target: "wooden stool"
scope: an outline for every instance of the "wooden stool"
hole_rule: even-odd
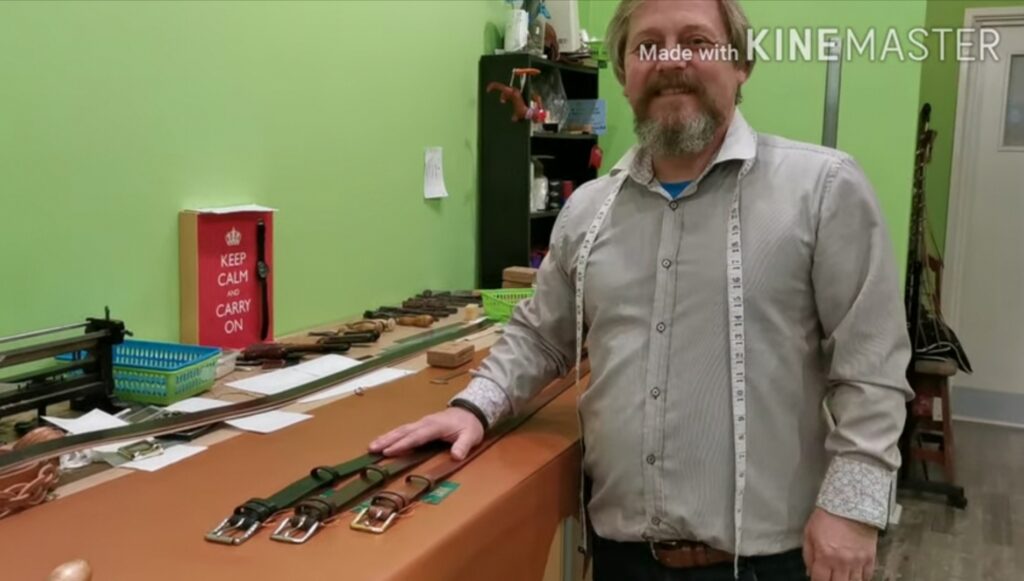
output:
[[[901,488],[944,494],[949,504],[958,508],[964,508],[967,503],[963,488],[956,485],[954,436],[950,411],[949,378],[957,373],[956,363],[950,360],[916,360],[908,374],[908,380],[915,393],[915,398],[908,406],[907,420],[901,446],[904,459],[901,475]],[[915,480],[910,477],[909,468],[913,461],[922,461],[924,480]],[[928,463],[938,465],[943,472],[944,482],[932,481],[928,473]]]

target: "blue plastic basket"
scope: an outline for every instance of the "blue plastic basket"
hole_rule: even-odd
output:
[[[193,396],[210,388],[215,380],[217,363],[221,350],[217,348],[169,343],[130,340],[126,340],[121,344],[115,345],[113,350],[114,360],[113,370],[116,396],[123,400],[165,405]],[[71,356],[67,354],[57,357],[62,360],[72,360]]]

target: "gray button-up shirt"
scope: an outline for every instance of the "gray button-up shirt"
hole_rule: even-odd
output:
[[[839,151],[754,132],[737,110],[715,160],[674,202],[654,178],[650,156],[634,147],[609,174],[579,187],[557,219],[548,254],[539,271],[535,296],[519,305],[505,331],[460,397],[481,409],[491,423],[516,410],[548,382],[571,369],[575,351],[574,283],[580,246],[599,208],[614,188],[622,186],[591,250],[584,286],[584,322],[592,371],[589,386],[579,401],[585,447],[584,468],[594,484],[588,510],[596,534],[619,541],[694,539],[728,551],[734,550],[733,513],[735,473],[726,269],[727,225],[732,197],[740,187],[746,378],[747,465],[740,555],[769,554],[800,547],[804,525],[816,505],[835,514],[884,528],[900,458],[897,446],[911,392],[905,378],[910,348],[891,243],[871,185],[854,160]],[[751,167],[742,179],[739,170],[746,162]]]

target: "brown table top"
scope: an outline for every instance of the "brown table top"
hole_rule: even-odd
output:
[[[387,429],[439,409],[470,380],[465,374],[445,385],[431,384],[428,379],[448,374],[448,370],[428,368],[416,374],[356,396],[334,401],[310,412],[314,418],[269,435],[242,433],[193,457],[153,473],[135,472],[0,520],[0,579],[41,580],[59,564],[79,557],[90,562],[96,581],[131,579],[540,579],[558,522],[575,513],[579,463],[574,391],[568,391],[453,477],[459,487],[439,505],[419,504],[382,536],[349,530],[350,515],[333,523],[303,546],[272,542],[266,529],[239,547],[205,542],[203,535],[249,497],[268,496],[317,465],[337,463],[365,453],[367,442]]]

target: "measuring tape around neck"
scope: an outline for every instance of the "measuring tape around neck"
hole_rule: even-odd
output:
[[[743,505],[746,477],[746,400],[745,369],[745,339],[740,206],[741,181],[753,163],[747,159],[739,172],[729,211],[727,230],[728,327],[730,350],[730,373],[735,461],[734,531],[735,538],[734,567],[737,579],[742,527]],[[579,390],[579,368],[582,357],[584,310],[584,293],[586,270],[590,255],[600,230],[625,183],[625,174],[612,186],[612,191],[603,202],[588,229],[578,254],[575,279],[576,385]],[[581,518],[586,531],[586,513],[581,491]],[[577,404],[577,414],[582,442],[582,418]],[[577,403],[582,394],[578,390]],[[583,477],[581,464],[581,482]],[[586,537],[584,533],[584,551]]]

